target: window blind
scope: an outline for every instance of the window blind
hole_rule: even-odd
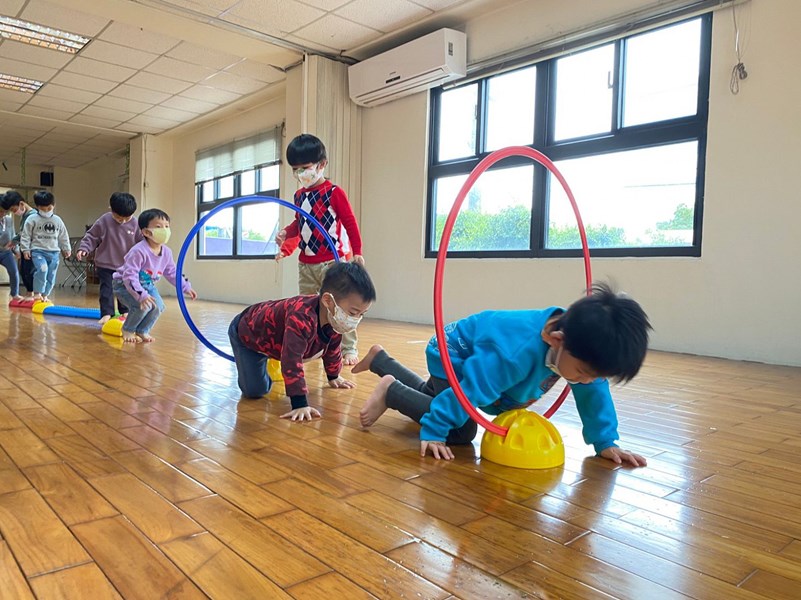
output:
[[[277,126],[273,129],[211,148],[196,152],[196,169],[195,182],[198,183],[252,168],[257,166],[276,162],[280,160],[281,146],[281,128]]]

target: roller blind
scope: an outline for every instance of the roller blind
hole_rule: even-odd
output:
[[[197,183],[249,169],[261,165],[280,161],[281,143],[280,126],[273,129],[211,148],[196,152],[196,172],[195,179]]]

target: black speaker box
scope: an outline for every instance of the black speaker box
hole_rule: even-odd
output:
[[[51,172],[40,172],[40,186],[45,187],[52,187],[54,184],[54,174]]]

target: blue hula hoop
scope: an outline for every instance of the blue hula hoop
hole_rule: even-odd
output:
[[[183,279],[183,267],[186,255],[193,239],[209,219],[219,212],[228,208],[243,204],[266,202],[272,202],[293,210],[301,215],[317,228],[324,237],[326,242],[331,249],[336,262],[340,261],[335,243],[323,226],[309,213],[289,202],[275,197],[255,195],[251,195],[227,201],[213,209],[198,221],[189,232],[181,248],[176,265],[176,282],[180,284]],[[177,289],[177,297],[179,306],[187,325],[200,342],[213,352],[223,358],[234,361],[234,357],[230,354],[224,352],[211,343],[199,330],[189,314],[185,300],[181,291]]]

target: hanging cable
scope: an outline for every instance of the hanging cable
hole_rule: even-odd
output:
[[[730,90],[733,95],[738,95],[740,88],[740,81],[746,79],[748,75],[744,64],[742,61],[742,55],[740,41],[740,30],[737,22],[736,11],[736,5],[732,4],[731,8],[735,35],[735,51],[737,62],[732,69],[730,81]]]

